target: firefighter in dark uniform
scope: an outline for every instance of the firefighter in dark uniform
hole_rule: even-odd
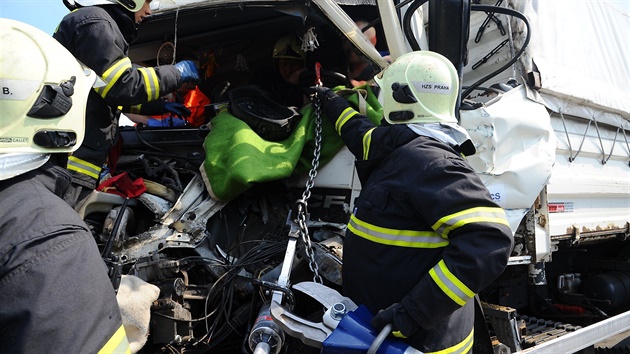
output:
[[[326,114],[356,159],[356,167],[363,187],[348,225],[344,248],[343,271],[343,293],[358,304],[365,304],[375,315],[371,323],[379,330],[391,323],[393,335],[401,337],[411,346],[425,353],[466,353],[472,350],[473,340],[474,296],[498,276],[506,267],[513,244],[513,237],[503,210],[492,201],[488,191],[463,156],[474,154],[475,149],[466,131],[458,125],[454,114],[459,84],[457,72],[448,59],[434,52],[420,51],[402,55],[374,79],[382,90],[384,118],[386,122],[376,127],[366,118],[351,108],[346,101],[327,88],[313,87],[321,99]]]
[[[71,183],[71,177],[65,166],[68,154],[77,149],[83,138],[87,97],[96,79],[96,73],[86,69],[62,46],[49,35],[38,29],[17,21],[0,19],[1,52],[0,79],[3,84],[3,92],[0,96],[0,108],[3,123],[0,132],[0,353],[129,353],[129,346],[113,287],[95,241],[88,227],[63,198],[67,196]]]
[[[81,193],[81,199],[97,186],[102,168],[107,160],[110,149],[117,143],[117,129],[120,112],[118,108],[122,107],[125,112],[149,115],[161,114],[167,112],[182,116],[190,113],[181,103],[164,101],[161,97],[177,89],[185,82],[198,82],[199,76],[195,63],[187,60],[171,65],[152,67],[141,67],[134,65],[128,57],[129,44],[137,37],[137,25],[147,16],[151,14],[150,5],[151,0],[82,0],[67,0],[63,2],[73,11],[64,17],[53,36],[79,60],[97,73],[104,80],[104,85],[95,88],[90,94],[87,106],[87,116],[86,141],[70,158],[68,168],[73,176],[73,182]]]

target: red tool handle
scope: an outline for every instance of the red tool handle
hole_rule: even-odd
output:
[[[315,85],[322,86],[323,84],[321,80],[321,64],[318,62],[316,62],[315,65],[315,74],[316,76],[315,81]]]

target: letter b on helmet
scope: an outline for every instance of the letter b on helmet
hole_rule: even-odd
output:
[[[70,152],[76,150],[82,142],[85,129],[85,114],[88,95],[96,79],[94,72],[84,67],[58,42],[51,36],[36,28],[21,22],[7,19],[0,19],[0,102],[0,111],[2,115],[2,123],[0,127],[0,154],[9,153],[43,153]]]

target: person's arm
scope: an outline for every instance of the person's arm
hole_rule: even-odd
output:
[[[417,210],[417,214],[425,217],[434,230],[450,242],[444,249],[438,262],[401,301],[376,315],[372,323],[378,328],[393,322],[395,330],[401,331],[407,337],[420,328],[430,329],[433,325],[462,307],[505,270],[513,245],[513,237],[503,210],[492,201],[486,188],[470,166],[464,160],[453,154],[452,158],[435,158],[433,162],[423,166],[413,166],[422,169],[423,179],[416,184],[413,196],[409,198],[411,205]]]
[[[132,122],[136,123],[151,127],[180,127],[186,125],[186,120],[182,118],[176,117],[167,117],[159,118],[146,115],[142,115],[130,113],[125,114]]]
[[[363,139],[366,133],[370,132],[375,126],[368,118],[360,114],[350,106],[347,100],[339,96],[329,88],[321,86],[311,87],[311,91],[315,92],[319,97],[319,101],[322,106],[323,111],[333,125],[338,134],[340,135],[348,148],[357,159],[363,159],[364,154],[363,143]]]
[[[168,65],[152,67],[142,67],[134,65],[126,54],[128,46],[117,26],[109,20],[105,11],[97,7],[90,7],[93,14],[89,18],[79,22],[76,27],[69,14],[62,22],[59,29],[54,36],[72,52],[74,56],[93,70],[104,80],[105,85],[95,88],[96,92],[107,101],[110,106],[132,106],[155,100],[179,87],[186,78],[182,71],[175,65]],[[85,8],[78,11],[89,11]]]
[[[325,87],[311,88],[311,91],[318,90],[324,112],[348,148],[358,160],[371,160],[379,158],[388,154],[398,145],[397,141],[402,133],[403,126],[394,127],[378,126],[374,125],[369,118],[353,109],[349,103],[345,98],[339,96],[329,88]]]
[[[132,122],[142,124],[147,125],[148,120],[153,117],[151,117],[146,115],[135,114],[133,113],[125,113],[125,117],[126,115]]]

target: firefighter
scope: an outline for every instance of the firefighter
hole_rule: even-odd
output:
[[[110,151],[118,140],[117,129],[121,106],[124,112],[153,115],[168,112],[178,116],[187,116],[190,112],[183,104],[175,102],[167,102],[160,97],[177,89],[185,82],[199,82],[198,70],[193,62],[188,60],[181,61],[173,65],[166,65],[154,67],[141,67],[134,65],[128,57],[129,44],[134,40],[137,34],[137,27],[145,17],[151,14],[150,5],[151,0],[92,0],[64,0],[64,4],[73,11],[64,17],[53,36],[79,60],[96,72],[106,82],[90,92],[87,108],[86,142],[70,157],[68,168],[72,174],[78,201],[82,199],[98,185],[102,167],[106,162]],[[110,161],[113,169],[115,161]]]
[[[64,199],[70,187],[71,177],[65,166],[68,154],[77,149],[83,140],[85,125],[85,108],[88,96],[96,79],[95,73],[85,68],[62,46],[49,35],[29,25],[9,19],[0,19],[1,54],[0,59],[0,81],[3,87],[0,102],[1,121],[0,130],[0,257],[0,353],[129,353],[129,345],[112,285],[97,246],[88,227]]]
[[[261,77],[255,78],[253,84],[257,85],[269,92],[272,100],[282,105],[300,108],[308,102],[308,98],[304,91],[315,81],[311,80],[305,86],[304,83],[308,74],[305,66],[307,57],[306,53],[302,50],[296,35],[290,34],[280,38],[275,42],[272,50],[273,72],[260,72]]]
[[[349,149],[354,154],[362,188],[349,222],[345,241],[342,278],[344,294],[357,303],[365,304],[375,315],[371,323],[379,330],[392,323],[394,335],[404,338],[409,345],[423,352],[456,353],[470,352],[473,344],[474,296],[497,277],[505,268],[513,245],[513,237],[503,210],[492,201],[488,191],[464,157],[475,153],[475,149],[466,131],[457,124],[455,108],[459,87],[458,73],[448,59],[434,52],[419,51],[402,55],[374,78],[382,92],[384,122],[376,127],[364,116],[349,107],[348,102],[329,89],[319,86],[311,88],[321,98],[324,110]]]

